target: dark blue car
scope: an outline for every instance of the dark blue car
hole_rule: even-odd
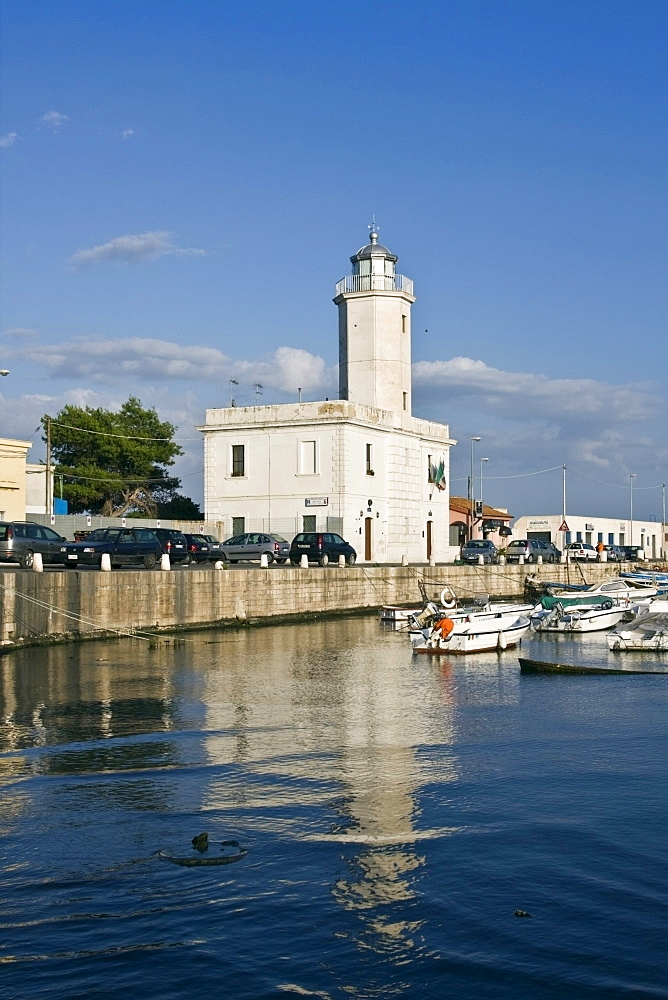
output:
[[[93,530],[84,540],[65,544],[61,550],[66,567],[76,568],[79,563],[86,565],[100,566],[103,554],[109,554],[112,568],[118,568],[129,565],[142,565],[148,569],[154,569],[161,557],[162,552],[160,542],[152,530],[145,528],[122,528],[110,527]]]

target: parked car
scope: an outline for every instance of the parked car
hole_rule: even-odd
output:
[[[512,562],[519,561],[520,556],[524,557],[525,562],[530,563],[537,561],[538,557],[542,557],[543,561],[553,563],[559,560],[561,552],[553,543],[535,539],[517,539],[510,542],[506,551],[506,558],[508,562]]]
[[[209,544],[205,536],[187,533],[185,533],[186,543],[190,561],[196,563],[208,561],[213,558]]]
[[[647,559],[643,548],[639,546],[621,546],[625,554],[625,559],[631,561],[644,561]]]
[[[498,553],[495,545],[490,539],[473,539],[464,544],[462,548],[462,560],[467,563],[477,563],[480,556],[482,556],[484,563],[498,563]]]
[[[205,539],[209,546],[209,550],[212,561],[221,560],[225,558],[221,542],[212,535],[206,534],[201,536]]]
[[[259,560],[263,554],[267,554],[268,562],[285,563],[290,553],[290,543],[280,535],[261,533],[245,533],[231,538],[221,543],[223,558],[231,563],[242,561]]]
[[[317,562],[322,566],[326,566],[330,562],[338,562],[340,554],[344,556],[346,564],[352,566],[356,561],[356,550],[338,534],[329,532],[301,532],[294,537],[290,546],[289,553],[290,562],[294,565],[300,565],[302,555],[306,555],[309,562]]]
[[[161,544],[153,530],[146,528],[124,528],[109,527],[92,530],[86,538],[80,541],[66,543],[61,550],[65,566],[71,568],[76,568],[79,564],[100,566],[103,554],[109,554],[112,568],[118,568],[129,565],[142,565],[148,569],[153,569],[159,561],[162,553]]]
[[[620,562],[626,560],[626,554],[621,546],[609,544],[604,546],[607,556],[607,561],[612,562]]]
[[[10,521],[12,522],[0,522],[0,561],[9,562],[17,562],[22,568],[29,569],[33,567],[34,553],[40,553],[44,563],[63,563],[62,546],[67,540],[51,528],[32,522]]]
[[[175,529],[161,528],[150,529],[160,541],[162,554],[168,554],[170,558],[170,563],[184,563],[187,565],[190,561],[185,535],[182,532]]]
[[[567,544],[565,550],[567,558],[579,560],[594,561],[597,559],[597,550],[590,544],[576,541]]]

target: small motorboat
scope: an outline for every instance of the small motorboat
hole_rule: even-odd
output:
[[[629,623],[621,624],[610,632],[607,637],[608,647],[614,651],[639,651],[668,650],[668,613],[650,613],[639,615]]]
[[[530,614],[532,627],[537,631],[568,632],[577,632],[582,633],[600,631],[617,626],[626,613],[626,607],[610,597],[571,596],[567,597],[545,596]]]
[[[577,596],[590,598],[607,597],[612,599],[618,603],[623,603],[627,606],[641,599],[658,595],[659,588],[649,580],[637,580],[629,578],[617,577],[602,581],[598,584],[586,587],[578,591]],[[549,595],[561,598],[574,596],[571,589],[551,586]]]
[[[456,615],[440,618],[421,628],[411,630],[410,637],[414,653],[436,654],[441,653],[461,654],[490,651],[500,651],[517,646],[531,626],[530,617],[513,612],[471,612],[467,615]]]

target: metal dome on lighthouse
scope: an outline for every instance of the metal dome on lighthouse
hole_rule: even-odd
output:
[[[414,301],[412,280],[396,272],[397,256],[378,242],[378,227],[374,218],[370,227],[370,241],[350,258],[353,273],[337,282],[334,301],[339,308],[339,398],[398,413],[411,414],[411,371],[410,310]]]

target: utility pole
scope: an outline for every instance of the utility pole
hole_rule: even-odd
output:
[[[46,478],[45,499],[46,513],[50,520],[53,513],[52,478],[51,436],[51,418],[47,415],[45,419],[46,423]]]

